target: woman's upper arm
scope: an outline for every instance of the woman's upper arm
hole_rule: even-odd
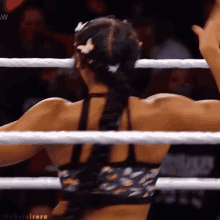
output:
[[[0,127],[0,131],[43,131],[50,130],[51,128],[51,123],[53,123],[57,117],[65,101],[63,99],[57,98],[50,98],[52,99],[47,99],[40,102],[35,105],[26,112],[21,118],[16,121]]]
[[[0,131],[6,131],[4,132],[15,131],[48,131],[53,130],[53,124],[50,123],[56,123],[55,119],[59,117],[59,112],[62,111],[64,104],[65,100],[55,98],[53,99],[48,99],[41,102],[37,104],[25,113],[21,118],[16,121],[1,127],[0,126]],[[22,144],[17,144],[19,145],[14,144],[12,145],[8,144],[4,145],[0,144],[0,166],[7,166],[15,164],[28,159],[32,157],[42,149],[42,145]]]
[[[199,131],[216,132],[220,131],[220,101],[216,100],[211,100],[195,101],[186,97],[182,96],[174,96],[172,97],[162,98],[160,101],[160,105],[161,111],[164,111],[169,119],[170,123],[170,131]]]

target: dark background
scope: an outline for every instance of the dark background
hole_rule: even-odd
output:
[[[211,11],[215,1],[192,0],[176,1],[169,0],[165,1],[159,0],[150,1],[144,0],[131,1],[107,0],[26,0],[18,6],[15,1],[3,0],[0,4],[0,57],[11,58],[70,58],[73,54],[72,46],[75,28],[80,21],[85,22],[100,16],[114,15],[120,19],[128,19],[136,30],[143,45],[143,49],[141,59],[202,59],[199,50],[197,37],[190,28],[195,24],[203,27]],[[79,75],[71,69],[33,68],[4,68],[0,67],[0,126],[13,121],[21,117],[25,111],[38,102],[43,99],[56,96],[65,98],[74,102],[85,97],[87,90]],[[210,99],[220,99],[217,86],[209,69],[136,69],[137,77],[133,82],[139,97],[144,98],[157,93],[172,93],[184,95],[195,100]],[[159,219],[163,218],[172,219],[219,219],[220,213],[218,202],[220,194],[216,191],[199,190],[195,191],[179,190],[163,190],[157,192],[150,213],[149,219]],[[199,145],[182,145],[180,146],[172,146],[162,166],[160,174],[161,177],[210,177],[219,178],[219,146]],[[49,219],[51,210],[58,204],[60,197],[60,191],[52,190],[0,190],[0,218],[5,219],[5,214],[47,214]],[[0,168],[0,177],[39,176],[56,176],[56,172],[49,172],[44,168],[52,163],[43,149],[38,154],[26,161],[12,166]],[[8,16],[3,20],[2,15]]]

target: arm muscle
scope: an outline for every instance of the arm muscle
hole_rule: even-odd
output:
[[[6,125],[0,127],[0,131],[6,131],[4,132],[15,131],[21,131],[19,132],[28,131],[49,131],[52,127],[51,123],[53,123],[57,117],[65,101],[63,99],[59,99],[47,99],[38,103],[24,114],[20,119],[16,121]],[[27,159],[28,159],[34,155],[40,150],[42,149],[42,146],[36,145],[12,145],[6,144],[8,145],[0,145],[0,166],[6,166],[18,163]]]
[[[194,101],[188,98],[181,96],[175,95],[177,96],[167,97],[162,98],[159,100],[161,111],[165,112],[171,123],[170,128],[171,131],[199,131],[216,132],[220,131],[220,101],[216,100]]]

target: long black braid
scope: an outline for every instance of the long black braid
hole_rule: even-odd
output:
[[[91,38],[95,48],[88,54],[79,53],[80,59],[83,65],[87,65],[96,75],[98,80],[106,84],[109,88],[110,92],[99,124],[100,131],[107,131],[112,130],[117,131],[123,111],[128,103],[128,99],[132,91],[130,84],[136,60],[140,57],[140,51],[139,40],[130,23],[118,20],[111,16],[103,18],[96,19],[88,23],[77,33],[76,32],[74,47],[76,53],[78,53],[77,48],[78,45],[85,45],[88,39]],[[94,144],[90,158],[88,163],[78,177],[80,180],[80,185],[78,193],[71,199],[71,203],[69,208],[70,216],[76,220],[80,219],[93,200],[91,198],[91,192],[96,188],[98,176],[102,167],[108,162],[110,152],[112,145],[106,144]],[[109,66],[114,66],[118,65],[117,71],[109,71]]]

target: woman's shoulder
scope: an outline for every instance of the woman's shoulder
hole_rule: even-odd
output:
[[[162,106],[169,104],[173,104],[174,105],[178,104],[179,106],[182,105],[189,105],[199,107],[197,106],[205,107],[211,105],[220,105],[220,104],[219,100],[198,100],[198,101],[182,95],[177,94],[161,93],[160,94],[156,94],[151,96],[147,98],[142,100],[144,102],[147,104],[156,104],[153,106],[157,106],[158,108],[158,104]]]
[[[63,110],[70,107],[74,106],[78,106],[77,105],[82,103],[82,100],[76,102],[72,102],[66,99],[58,97],[51,97],[53,98],[48,98],[41,101],[36,104],[35,106],[38,106],[44,108],[49,108],[53,110],[59,110],[57,109]]]
[[[136,97],[130,97],[130,99],[133,105],[133,108],[139,113],[148,114],[149,111],[153,110],[155,113],[156,115],[156,112],[164,110],[164,107],[167,105],[176,105],[177,102],[185,105],[186,104],[193,104],[194,100],[184,96],[176,94],[162,93],[158,93],[160,94],[155,94],[147,98],[143,99]]]
[[[58,106],[72,104],[72,102],[66,99],[58,97],[50,97],[52,98],[48,98],[43,100],[36,104],[39,105],[43,105],[48,107],[52,107],[54,105]]]
[[[142,100],[146,103],[159,103],[168,101],[177,100],[182,101],[180,100],[185,101],[195,101],[185,96],[177,94],[163,93],[158,93],[160,94],[156,94],[149,97],[145,99]]]
[[[30,115],[30,116],[37,113],[40,117],[40,115],[44,116],[43,115],[47,116],[48,115],[52,115],[56,117],[71,106],[75,104],[74,103],[68,100],[62,98],[56,97],[52,97],[54,98],[48,98],[41,101],[36,104],[27,111],[24,115],[26,116]]]
[[[53,123],[50,123],[50,126],[47,128],[50,130],[57,130],[61,129],[62,130],[66,128],[64,127],[60,127],[68,121],[78,121],[74,118],[79,118],[80,114],[79,108],[82,106],[82,101],[72,102],[66,99],[57,97],[52,97],[54,98],[48,98],[43,100],[38,103],[24,114],[28,115],[30,111],[30,115],[34,115],[32,114],[38,112],[39,118],[42,114],[42,118],[43,116],[46,118],[51,118]]]

